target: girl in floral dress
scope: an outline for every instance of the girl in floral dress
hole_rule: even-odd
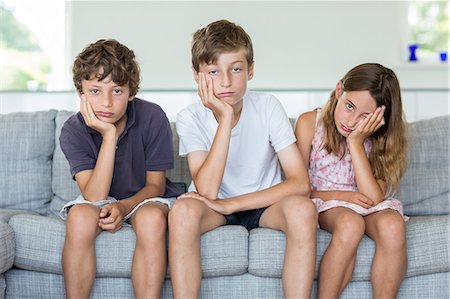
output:
[[[371,277],[374,298],[395,298],[399,289],[407,268],[405,221],[402,204],[392,196],[398,188],[400,180],[407,162],[407,149],[406,126],[404,121],[399,83],[393,71],[379,64],[362,64],[351,69],[337,85],[323,109],[318,109],[302,114],[297,121],[296,128],[297,142],[305,161],[309,162],[308,166],[311,185],[311,196],[319,213],[319,226],[332,234],[332,239],[321,261],[319,272],[318,289],[318,298],[338,298],[351,279],[355,264],[357,248],[365,233],[375,241],[375,254],[372,262]]]

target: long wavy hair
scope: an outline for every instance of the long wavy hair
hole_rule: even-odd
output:
[[[341,79],[343,90],[342,92],[359,91],[368,91],[375,100],[377,108],[383,105],[387,108],[384,114],[385,124],[370,136],[372,140],[372,149],[369,156],[369,160],[371,164],[375,179],[384,181],[387,185],[387,194],[398,190],[400,180],[405,170],[408,158],[408,146],[406,128],[402,106],[401,94],[398,80],[394,72],[390,69],[375,63],[367,63],[356,66],[352,69]],[[334,115],[338,100],[336,96],[336,90],[333,90],[328,101],[323,108],[323,122],[325,127],[326,135],[323,146],[328,152],[342,157],[347,149],[345,139],[337,130],[334,119]]]

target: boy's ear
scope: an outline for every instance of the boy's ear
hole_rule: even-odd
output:
[[[248,80],[251,80],[253,78],[254,72],[254,63],[253,61],[249,67],[248,74]]]
[[[195,80],[198,85],[199,77],[198,72],[196,71],[194,67],[192,67],[192,72]]]
[[[343,86],[342,81],[338,81],[337,86],[336,84],[335,94],[336,98],[340,98],[342,96],[343,92]]]

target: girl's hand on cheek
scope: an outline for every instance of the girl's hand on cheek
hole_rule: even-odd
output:
[[[366,118],[359,122],[355,130],[349,134],[347,138],[349,142],[356,142],[362,144],[366,138],[370,136],[380,128],[385,123],[384,116],[385,106],[377,108],[374,113],[369,114]]]

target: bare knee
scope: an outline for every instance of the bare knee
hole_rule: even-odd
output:
[[[361,215],[354,213],[350,212],[348,213],[344,213],[338,220],[332,233],[332,241],[339,244],[339,246],[351,247],[352,248],[357,248],[364,234],[365,230],[365,224],[364,220]]]
[[[186,229],[200,226],[200,220],[202,215],[202,211],[199,200],[188,198],[184,198],[176,200],[169,213],[168,218],[169,228],[170,232],[174,232],[183,231]]]
[[[292,228],[297,230],[300,229],[316,229],[317,225],[318,218],[317,211],[313,202],[309,198],[303,197],[290,197],[284,200],[282,209],[286,222],[287,229]]]
[[[68,214],[66,225],[66,239],[71,239],[79,241],[89,239],[95,238],[98,232],[99,212],[98,208],[90,205],[84,204],[79,204],[71,207]]]
[[[132,223],[138,239],[154,239],[159,240],[165,237],[167,226],[167,213],[164,209],[149,205],[144,205],[137,210],[133,216]]]
[[[404,221],[401,215],[393,212],[385,215],[376,222],[375,227],[375,240],[376,244],[393,250],[398,250],[403,249],[406,245],[406,226]]]

